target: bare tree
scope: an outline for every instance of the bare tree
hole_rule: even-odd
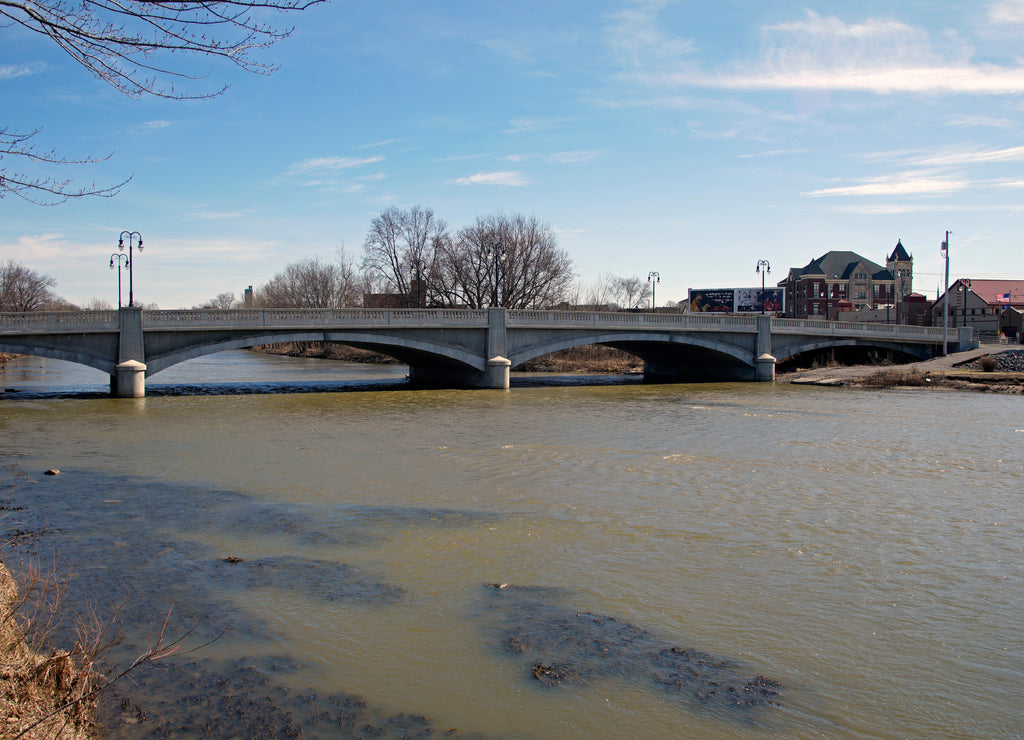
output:
[[[39,273],[9,258],[6,262],[0,264],[0,312],[24,312],[42,310],[57,298],[51,290],[56,284],[56,280],[50,276]]]
[[[606,278],[610,297],[612,302],[626,309],[633,309],[640,308],[651,295],[651,286],[649,282],[638,276],[620,276],[608,275]]]
[[[259,305],[281,308],[336,308],[354,305],[359,288],[354,271],[348,263],[329,263],[317,258],[307,258],[290,264],[257,291],[256,301]]]
[[[374,218],[364,244],[363,270],[382,283],[387,290],[402,295],[410,306],[428,305],[432,298],[426,292],[431,284],[430,274],[435,269],[437,253],[449,239],[447,222],[436,217],[431,209],[416,206],[407,210],[389,208]]]
[[[171,99],[207,98],[221,94],[228,85],[212,90],[195,91],[175,85],[181,82],[194,83],[204,76],[186,73],[176,66],[181,54],[220,59],[255,74],[268,74],[275,68],[254,59],[252,54],[290,35],[291,30],[278,29],[259,20],[269,10],[285,12],[303,10],[325,0],[229,0],[225,2],[206,0],[145,1],[139,0],[0,0],[0,27],[16,25],[50,39],[75,62],[112,87],[130,97],[153,96]],[[49,205],[88,195],[109,196],[116,194],[126,181],[109,187],[74,187],[69,179],[9,172],[5,166],[0,169],[0,198],[9,193],[33,202]],[[34,146],[39,130],[17,131],[0,125],[0,159],[10,155],[30,167],[92,163],[100,160],[92,157],[80,159],[67,158]]]
[[[471,307],[494,305],[518,309],[548,307],[564,301],[570,293],[574,276],[573,263],[567,252],[557,247],[557,240],[551,228],[535,218],[517,214],[508,215],[499,213],[479,218],[473,225],[464,228],[438,252],[439,259],[436,273],[438,288],[452,302],[460,301]]]
[[[195,307],[198,309],[220,309],[218,310],[230,309],[238,306],[239,302],[233,292],[222,292],[212,299]]]

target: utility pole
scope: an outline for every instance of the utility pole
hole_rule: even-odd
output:
[[[949,298],[948,294],[949,282],[949,230],[945,231],[945,239],[942,243],[940,252],[944,258],[945,262],[945,283],[943,300],[944,304],[943,343],[943,356],[948,355],[948,336],[949,314]]]

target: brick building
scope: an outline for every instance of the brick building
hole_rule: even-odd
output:
[[[777,284],[786,290],[786,316],[794,318],[835,318],[839,309],[850,310],[890,308],[897,312],[899,303],[912,293],[913,271],[913,258],[898,240],[884,267],[856,253],[848,251],[830,251],[801,268],[790,268],[786,278]]]

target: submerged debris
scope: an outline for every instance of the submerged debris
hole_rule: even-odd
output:
[[[611,676],[644,681],[666,692],[685,696],[697,706],[732,712],[779,704],[782,686],[778,681],[747,671],[731,660],[676,646],[646,630],[613,616],[577,611],[562,604],[565,591],[491,583],[486,585],[495,602],[490,605],[498,615],[498,642],[506,653],[525,659],[527,676],[545,686],[585,685],[592,681]]]

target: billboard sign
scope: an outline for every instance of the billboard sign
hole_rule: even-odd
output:
[[[737,288],[735,313],[761,313],[762,309],[766,313],[782,313],[784,309],[784,288],[775,287],[767,288],[763,290],[759,288]]]
[[[734,312],[735,296],[735,289],[689,289],[689,311],[696,313],[710,312],[715,313],[730,313]]]

